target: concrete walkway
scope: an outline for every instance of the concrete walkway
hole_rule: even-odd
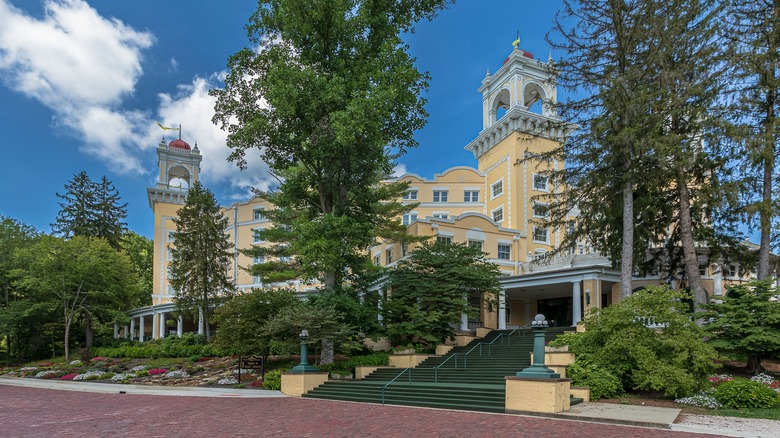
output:
[[[118,384],[35,379],[0,377],[0,385],[18,386],[32,388],[115,394],[134,394],[199,397],[261,398],[288,397],[279,391],[225,388],[182,387]]]
[[[682,409],[645,406],[601,403],[583,403],[571,407],[569,411],[557,414],[558,417],[575,419],[581,421],[590,421],[647,427],[670,429],[680,413]]]

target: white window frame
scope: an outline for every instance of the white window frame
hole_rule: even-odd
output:
[[[403,215],[402,216],[402,224],[405,225],[409,225],[417,221],[418,219],[418,213],[416,212],[410,212]]]
[[[548,216],[547,212],[545,210],[545,214],[541,215],[537,214],[536,208],[537,206],[547,208],[548,204],[539,202],[534,202],[533,205],[532,209],[532,213],[534,218],[547,218]]]
[[[548,192],[549,192],[549,178],[543,175],[537,174],[533,174],[533,189],[537,191]],[[537,178],[542,179],[543,177],[544,181],[544,188],[539,187],[537,184]]]
[[[448,190],[434,190],[433,193],[433,201],[431,202],[438,203],[447,203],[448,201]],[[436,199],[439,198],[438,200]]]
[[[266,228],[263,227],[261,228],[252,228],[253,236],[253,244],[262,244],[266,242],[260,238],[257,234],[258,231],[262,231]]]
[[[550,236],[549,229],[546,227],[542,227],[537,226],[533,227],[533,232],[532,236],[533,238],[533,242],[538,243],[542,243],[549,244],[549,240]],[[544,230],[545,234],[545,239],[543,240],[537,239],[537,231],[540,230]]]
[[[484,249],[484,241],[480,240],[470,239],[468,241],[468,246],[477,248],[481,251],[485,250]]]
[[[418,190],[414,189],[409,189],[404,192],[402,196],[402,200],[409,201],[414,201],[418,200]]]
[[[258,221],[262,221],[266,220],[266,218],[264,214],[265,208],[263,207],[255,207],[257,208],[253,208],[253,220]]]
[[[497,246],[497,259],[502,260],[511,260],[512,245],[510,244],[502,243],[498,243]],[[503,247],[507,250],[506,251],[502,251],[502,247]],[[504,254],[507,256],[503,257],[502,258],[502,254]]]
[[[386,264],[390,264],[394,261],[393,258],[393,248],[391,247],[385,250]]]
[[[441,243],[449,245],[453,243],[452,242],[453,237],[448,235],[437,235],[437,243]]]
[[[265,263],[265,256],[254,256],[253,259],[253,264],[258,265],[256,264],[261,264]]]
[[[494,222],[499,223],[503,222],[504,218],[504,207],[502,204],[501,206],[491,211],[491,218],[492,218]],[[500,212],[501,217],[500,221],[495,219],[496,215],[496,212]]]
[[[479,203],[479,195],[480,191],[478,190],[464,190],[464,203]]]
[[[497,181],[492,184],[491,183],[490,190],[491,200],[503,195],[504,193],[504,178],[502,178]],[[496,192],[496,186],[500,186],[500,190],[497,194]]]
[[[174,242],[173,233],[177,232],[174,230],[168,230],[167,232],[166,241],[169,242]]]
[[[449,217],[449,213],[447,212],[434,212],[432,215],[433,218],[442,219],[448,219]]]

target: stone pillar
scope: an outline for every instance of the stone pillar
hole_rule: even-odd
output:
[[[498,301],[498,330],[506,330],[506,292],[507,291],[503,290],[499,292]]]
[[[145,316],[140,316],[139,321],[139,329],[140,333],[139,334],[139,338],[140,342],[143,342],[144,338],[145,328],[144,326],[145,322]]]
[[[165,313],[160,313],[159,316],[159,338],[161,339],[165,337],[166,331],[165,317]]]
[[[578,322],[580,322],[582,318],[581,289],[581,283],[579,280],[572,282],[573,289],[572,294],[573,301],[572,308],[573,312],[572,319],[572,325],[576,326]]]
[[[118,324],[114,323],[113,328],[113,335],[114,339],[118,339],[119,337],[119,328]]]
[[[134,340],[135,338],[135,318],[132,318],[130,323],[130,327],[129,336],[131,340]],[[141,321],[141,330],[143,330],[143,324]],[[142,316],[141,319],[142,321]]]
[[[204,332],[204,325],[202,309],[199,309],[198,314],[198,334],[203,336]]]
[[[461,315],[460,330],[463,331],[468,331],[469,327],[468,326],[468,314],[464,312]],[[468,302],[468,293],[464,291],[463,295],[463,299],[467,304]]]
[[[177,322],[177,336],[180,337],[182,336],[183,332],[183,317],[181,316],[179,316]]]

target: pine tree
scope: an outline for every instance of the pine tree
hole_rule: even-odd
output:
[[[66,193],[56,195],[64,201],[59,203],[61,209],[52,227],[54,233],[69,238],[74,236],[99,237],[105,238],[114,249],[121,249],[122,236],[127,229],[127,224],[123,221],[127,216],[126,203],[122,205],[118,191],[110,181],[104,175],[99,183],[93,182],[84,170],[74,176],[65,187]]]
[[[178,309],[188,312],[196,312],[203,320],[206,330],[207,340],[211,339],[209,321],[212,307],[222,298],[233,293],[234,287],[228,274],[232,261],[232,246],[225,233],[227,223],[213,194],[197,181],[188,191],[186,203],[179,210],[178,217],[173,219],[176,229],[173,235],[173,259],[170,264],[171,276],[170,282],[176,293],[174,300]]]
[[[112,247],[116,249],[121,249],[122,239],[127,230],[127,224],[123,221],[127,216],[127,203],[121,204],[121,199],[118,191],[112,183],[103,175],[99,184],[95,184],[95,214],[94,233],[95,237],[101,237],[107,240]]]
[[[729,58],[733,71],[734,96],[732,110],[733,120],[737,128],[734,137],[739,147],[734,156],[742,157],[740,166],[743,171],[744,199],[743,210],[750,218],[757,214],[760,237],[757,271],[758,280],[769,277],[769,259],[772,243],[772,225],[777,225],[778,201],[773,194],[777,187],[777,156],[780,151],[780,142],[778,136],[780,105],[780,15],[780,0],[763,1],[745,0],[736,0],[728,3],[729,28],[727,34],[733,46],[734,51]]]
[[[84,170],[72,177],[72,179],[65,185],[65,194],[55,193],[64,202],[59,202],[61,209],[56,216],[55,223],[51,224],[54,234],[67,238],[75,236],[94,236],[95,224],[97,219],[95,210],[96,200],[96,186]]]
[[[665,221],[657,219],[669,213],[660,200],[658,185],[652,173],[661,165],[653,155],[653,127],[658,125],[657,117],[651,110],[655,97],[653,59],[654,39],[661,30],[657,26],[659,18],[655,3],[649,0],[564,0],[564,10],[556,19],[548,40],[555,48],[563,50],[568,56],[559,65],[561,82],[566,87],[580,92],[561,104],[561,114],[568,128],[573,124],[578,126],[571,137],[559,148],[544,158],[555,158],[566,161],[566,168],[551,173],[551,179],[565,189],[561,197],[549,199],[551,226],[566,227],[572,211],[579,211],[575,226],[569,229],[562,249],[584,239],[621,267],[621,295],[624,299],[632,293],[631,283],[635,266],[644,260],[647,249],[663,235]]]

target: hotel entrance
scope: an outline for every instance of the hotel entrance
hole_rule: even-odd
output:
[[[541,299],[537,300],[537,307],[538,313],[544,314],[551,327],[559,327],[572,326],[572,305],[573,301],[572,297],[563,297],[557,298]]]

